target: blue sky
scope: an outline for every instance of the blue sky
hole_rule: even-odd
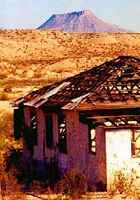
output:
[[[138,32],[140,32],[140,0],[0,0],[0,28],[36,28],[48,19],[52,14],[83,10],[84,9],[91,9],[94,13],[97,16],[108,22],[119,25],[124,28]]]

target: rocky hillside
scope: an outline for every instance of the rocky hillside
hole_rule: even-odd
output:
[[[89,10],[84,10],[84,11],[68,13],[64,14],[59,14],[53,15],[44,23],[38,28],[41,29],[49,29],[62,30],[66,32],[126,32],[125,30],[118,27],[118,26],[107,23],[97,17]]]

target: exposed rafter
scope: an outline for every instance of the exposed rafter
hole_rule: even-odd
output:
[[[135,105],[140,99],[140,59],[129,56],[122,56],[118,58],[110,61],[74,76],[61,81],[49,86],[44,87],[25,96],[21,98],[14,102],[14,105],[17,106],[23,104],[35,107],[46,106],[59,106],[60,108],[71,109],[75,109],[80,105],[84,103],[88,105],[89,104],[96,105],[94,104],[101,103],[110,105],[114,102],[119,102],[123,105],[128,101],[132,101]]]

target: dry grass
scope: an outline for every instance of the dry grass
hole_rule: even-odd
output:
[[[88,190],[88,181],[85,175],[82,173],[74,169],[73,169],[69,171],[64,175],[64,176],[62,180],[61,180],[57,183],[55,188],[56,190],[57,191],[68,196],[73,198],[76,197],[78,198],[79,197],[83,194],[85,194]]]
[[[116,57],[120,55],[127,55],[140,56],[140,34],[132,33],[115,33],[117,34],[109,33],[89,33],[91,34],[66,33],[59,31],[54,31],[46,30],[48,31],[32,30],[1,30],[0,33],[0,78],[0,84],[1,88],[11,87],[13,91],[19,86],[20,92],[17,92],[17,96],[23,95],[22,90],[23,92],[25,86],[31,86],[30,90],[34,86],[38,87],[64,78],[70,76],[93,66],[98,65],[109,59]],[[29,91],[28,87],[26,91]],[[13,98],[16,98],[16,94]]]
[[[128,175],[123,171],[120,170],[115,172],[117,173],[114,176],[114,181],[110,188],[110,192],[109,190],[110,195],[115,196],[116,194],[120,194],[123,195],[124,199],[129,199],[133,198],[137,200],[139,200],[140,199],[139,192],[138,194],[137,188],[135,184],[135,178],[136,178],[134,173],[133,172],[133,171]]]
[[[78,73],[86,69],[104,62],[120,55],[131,55],[140,57],[140,34],[132,33],[129,34],[125,33],[121,34],[105,33],[100,34],[96,33],[86,34],[66,33],[58,31],[21,30],[0,30],[0,101],[0,125],[0,136],[1,134],[0,143],[0,169],[2,170],[4,154],[9,147],[18,145],[13,141],[12,132],[12,111],[8,104],[8,101],[24,94],[29,91],[64,78]],[[11,193],[11,198],[16,199],[20,199],[20,195],[24,200],[24,195],[21,194],[19,185],[14,180],[11,175],[5,174],[9,190],[8,188],[9,196]],[[120,185],[124,187],[123,179]],[[9,188],[11,184],[12,189]],[[15,198],[14,193],[17,195]],[[15,189],[13,194],[13,188]]]
[[[8,102],[2,102],[1,100],[0,105],[0,198],[5,198],[8,196],[9,199],[12,200],[16,199],[23,200],[25,199],[25,195],[20,191],[20,186],[17,182],[12,172],[8,173],[5,170],[6,164],[5,160],[6,156],[6,152],[7,153],[9,148],[18,146],[14,140],[12,133],[12,127],[13,127],[12,123],[13,121],[12,116],[12,112],[9,107]]]

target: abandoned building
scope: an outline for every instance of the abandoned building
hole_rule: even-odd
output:
[[[140,59],[129,56],[121,56],[77,75],[47,86],[32,92],[21,98],[16,100],[13,104],[14,108],[14,132],[16,139],[24,137],[24,143],[23,156],[25,160],[33,159],[39,163],[50,162],[57,160],[58,166],[61,176],[67,171],[71,169],[77,169],[86,174],[91,184],[103,183],[108,189],[113,182],[116,171],[123,170],[135,174],[135,182],[140,185]]]

